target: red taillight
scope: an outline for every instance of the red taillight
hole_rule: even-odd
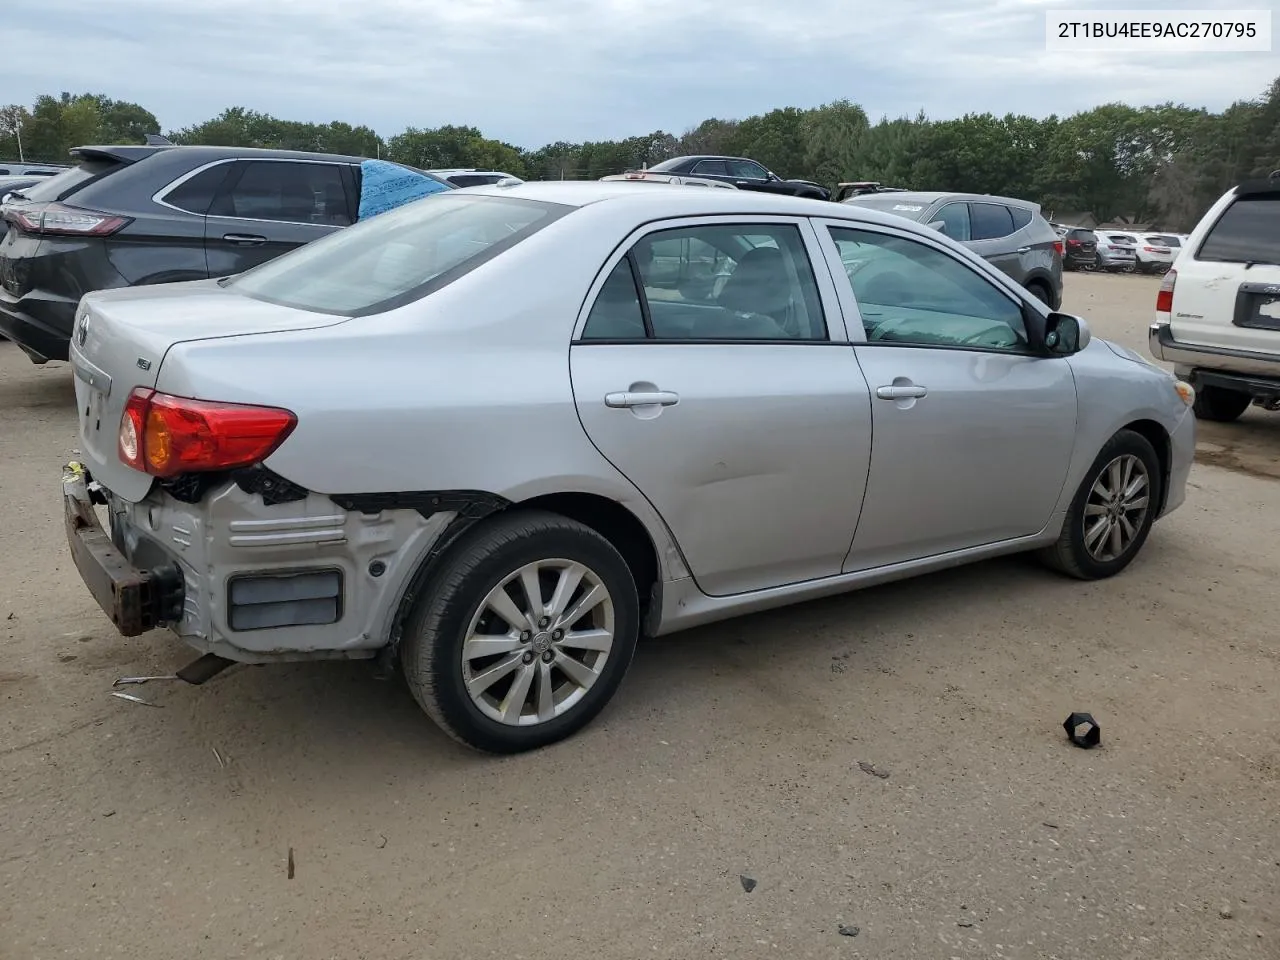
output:
[[[1172,313],[1174,288],[1176,280],[1176,271],[1170,269],[1164,276],[1157,295],[1156,306],[1157,313]]]
[[[1081,241],[1072,239],[1066,241],[1068,246],[1074,247],[1078,247],[1081,245]]]
[[[124,217],[77,208],[57,203],[50,203],[42,206],[10,208],[8,218],[26,232],[41,235],[102,237],[113,234],[131,222],[131,218]]]
[[[297,424],[297,418],[289,411],[270,407],[212,402],[172,396],[137,387],[128,399],[122,417],[118,445],[119,459],[133,468],[160,477],[170,477],[184,473],[223,470],[249,465],[264,459],[279,446]]]
[[[1065,255],[1065,245],[1062,240],[1058,240],[1054,242],[1054,246],[1055,252],[1061,255]]]

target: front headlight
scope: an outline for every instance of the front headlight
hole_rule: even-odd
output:
[[[1188,383],[1180,379],[1174,379],[1174,388],[1186,406],[1191,407],[1195,401],[1195,389]]]

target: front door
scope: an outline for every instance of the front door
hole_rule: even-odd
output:
[[[865,569],[1037,534],[1049,522],[1065,482],[1075,439],[1076,397],[1073,375],[1065,359],[1037,355],[1030,345],[1023,311],[1028,308],[1009,290],[937,245],[883,228],[867,229],[828,225],[856,301],[866,341],[854,347],[872,396],[874,443],[864,507],[845,571]]]
[[[711,595],[730,595],[838,574],[851,541],[863,498],[871,441],[869,392],[845,337],[833,283],[823,263],[815,273],[816,236],[808,222],[755,217],[749,222],[720,217],[655,225],[625,245],[608,268],[570,352],[572,383],[581,421],[594,446],[647,497],[672,531],[700,589]],[[667,258],[690,257],[673,272]]]
[[[205,223],[205,247],[210,276],[220,277],[239,273],[351,224],[353,217],[341,165],[333,163],[262,159],[237,162],[238,171],[226,181],[210,207]]]

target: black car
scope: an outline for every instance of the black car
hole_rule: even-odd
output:
[[[757,162],[746,158],[700,155],[673,158],[646,168],[650,172],[683,175],[727,182],[742,190],[781,194],[825,200],[830,198],[830,192],[819,184],[810,181],[782,179]]]
[[[80,297],[95,290],[233,275],[355,222],[359,211],[364,158],[278,150],[153,144],[144,146],[84,146],[71,151],[80,164],[10,197],[0,210],[7,228],[0,243],[0,332],[16,342],[35,363],[67,359],[69,339]],[[449,190],[453,186],[431,176]]]
[[[1083,228],[1073,227],[1066,230],[1062,237],[1064,244],[1063,264],[1065,269],[1071,270],[1080,268],[1092,269],[1098,264],[1097,237],[1093,231]]]

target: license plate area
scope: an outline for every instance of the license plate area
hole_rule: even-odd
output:
[[[1236,327],[1280,332],[1280,283],[1245,283],[1238,286],[1233,323]]]
[[[83,430],[86,435],[92,434],[96,436],[101,431],[103,418],[106,408],[106,396],[93,387],[89,387],[85,391],[86,395],[83,406],[80,412]]]

